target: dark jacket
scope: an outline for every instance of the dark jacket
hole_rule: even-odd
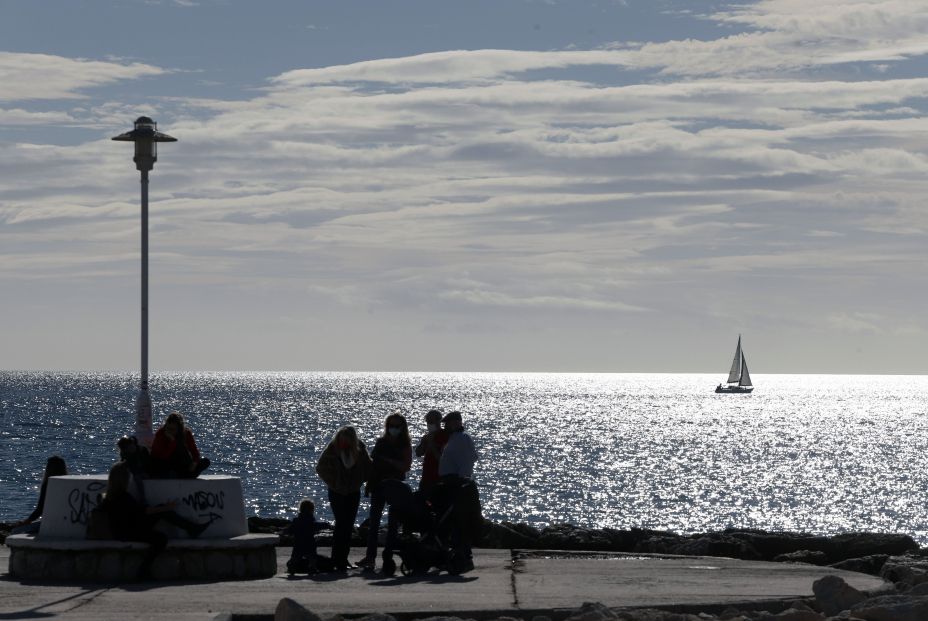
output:
[[[385,479],[404,480],[412,462],[412,451],[411,446],[405,446],[395,443],[386,437],[380,437],[376,442],[374,448],[371,453],[372,467],[365,493],[377,492],[379,484]],[[392,461],[402,462],[403,466],[398,468]]]
[[[339,450],[332,441],[328,444],[320,457],[316,467],[317,473],[330,490],[343,495],[358,493],[361,487],[367,480],[370,474],[372,462],[364,443],[359,441],[359,449],[356,461],[351,468],[346,468],[339,455]]]

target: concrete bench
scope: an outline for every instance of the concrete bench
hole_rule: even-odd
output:
[[[23,579],[115,583],[135,580],[142,560],[148,549],[148,544],[113,540],[55,539],[32,535],[21,534],[8,536],[5,543],[10,549],[9,572],[12,577]],[[248,534],[224,539],[174,539],[169,541],[166,550],[159,554],[152,566],[152,578],[156,580],[183,580],[250,579],[271,577],[277,573],[276,545],[279,539],[276,535],[258,534]]]
[[[277,569],[276,548],[279,538],[275,535],[248,533],[240,478],[220,475],[207,475],[194,479],[146,479],[143,484],[146,503],[151,505],[175,502],[175,512],[193,521],[210,524],[198,539],[191,539],[181,530],[162,522],[156,527],[169,537],[167,548],[153,560],[152,577],[157,580],[200,580],[265,578],[275,575]],[[112,540],[89,540],[85,538],[87,520],[106,484],[106,475],[70,475],[49,478],[39,535],[12,535],[5,540],[10,549],[9,572],[11,576],[24,579],[95,582],[118,582],[134,580],[148,548],[147,544]],[[133,481],[128,491],[138,498],[138,491]]]

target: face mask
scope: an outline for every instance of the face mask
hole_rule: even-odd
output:
[[[388,432],[391,436],[395,437],[399,435],[401,431],[401,427],[395,426],[391,426],[389,427],[388,428]]]
[[[441,428],[440,423],[427,423],[427,428],[429,432],[436,432],[440,430]]]

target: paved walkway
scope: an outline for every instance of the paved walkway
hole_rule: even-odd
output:
[[[422,578],[388,577],[358,572],[309,578],[304,576],[288,577],[283,566],[291,550],[278,548],[279,573],[266,580],[188,584],[146,583],[115,586],[23,583],[7,576],[9,549],[0,545],[0,619],[59,618],[69,620],[164,619],[174,621],[215,619],[220,613],[271,615],[281,597],[290,597],[318,613],[411,612],[470,612],[485,619],[492,611],[528,611],[577,607],[584,602],[597,601],[612,607],[725,604],[812,596],[812,581],[828,573],[841,575],[851,586],[871,592],[887,586],[880,578],[813,566],[741,561],[721,558],[528,552],[514,555],[508,550],[475,550],[475,570],[462,576],[432,575]],[[356,549],[350,558],[360,558],[364,551]]]

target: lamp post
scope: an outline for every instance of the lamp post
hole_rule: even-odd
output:
[[[157,124],[148,116],[141,116],[134,122],[134,129],[111,139],[117,141],[130,141],[135,143],[134,161],[141,174],[141,372],[140,391],[136,400],[136,435],[140,442],[150,446],[152,438],[152,427],[151,420],[152,404],[148,389],[148,197],[149,173],[157,160],[157,142],[175,142],[176,138],[157,131]]]

